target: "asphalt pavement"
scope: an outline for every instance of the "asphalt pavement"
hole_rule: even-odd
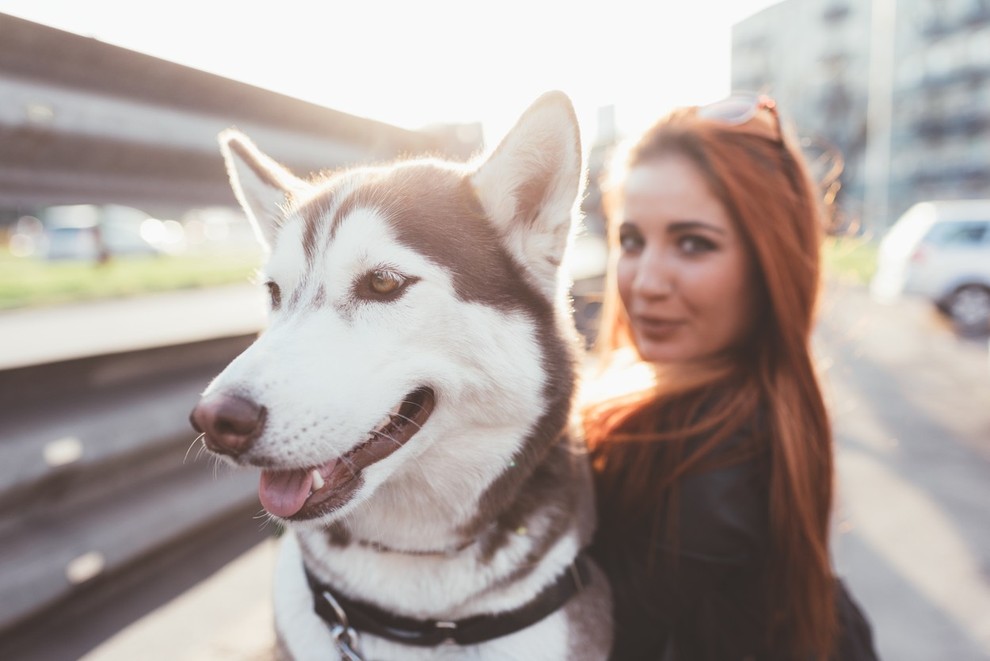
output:
[[[990,370],[986,338],[960,338],[922,301],[903,301],[889,307],[873,303],[862,288],[834,286],[829,290],[816,339],[837,442],[838,499],[833,544],[836,566],[872,620],[882,659],[894,661],[974,661],[990,659],[990,407]]]

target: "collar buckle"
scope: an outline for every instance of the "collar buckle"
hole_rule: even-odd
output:
[[[320,595],[331,607],[336,618],[336,622],[327,622],[330,626],[330,632],[336,647],[343,661],[365,661],[359,650],[359,643],[357,631],[350,625],[345,610],[329,590],[323,590]]]

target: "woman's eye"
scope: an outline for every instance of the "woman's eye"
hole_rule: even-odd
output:
[[[385,295],[392,294],[399,290],[406,282],[406,278],[392,271],[384,270],[377,270],[370,273],[368,283],[371,290],[374,294]]]
[[[691,235],[687,235],[679,239],[678,243],[682,252],[689,254],[695,254],[707,252],[715,249],[716,245],[710,240],[703,237]]]
[[[279,286],[274,281],[269,281],[265,283],[269,294],[272,309],[275,310],[279,308],[281,303],[281,294]]]
[[[634,252],[642,248],[643,242],[638,233],[632,232],[622,232],[619,236],[619,243],[620,247],[623,252]]]

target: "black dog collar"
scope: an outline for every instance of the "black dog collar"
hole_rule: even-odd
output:
[[[519,631],[541,620],[560,608],[590,582],[589,561],[582,552],[561,576],[533,599],[516,610],[490,615],[480,615],[454,621],[424,620],[404,617],[384,611],[370,604],[346,598],[320,582],[305,568],[307,580],[313,593],[315,612],[333,629],[350,626],[359,632],[366,633],[393,641],[416,646],[431,647],[450,642],[462,645],[478,644]],[[336,602],[346,615],[346,621],[342,622],[330,599]],[[329,593],[329,600],[323,593]]]

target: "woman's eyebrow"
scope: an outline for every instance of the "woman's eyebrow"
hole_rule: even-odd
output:
[[[729,232],[723,227],[707,222],[695,220],[686,220],[684,221],[677,221],[668,225],[668,231],[673,232],[681,232],[701,229],[725,235]]]

